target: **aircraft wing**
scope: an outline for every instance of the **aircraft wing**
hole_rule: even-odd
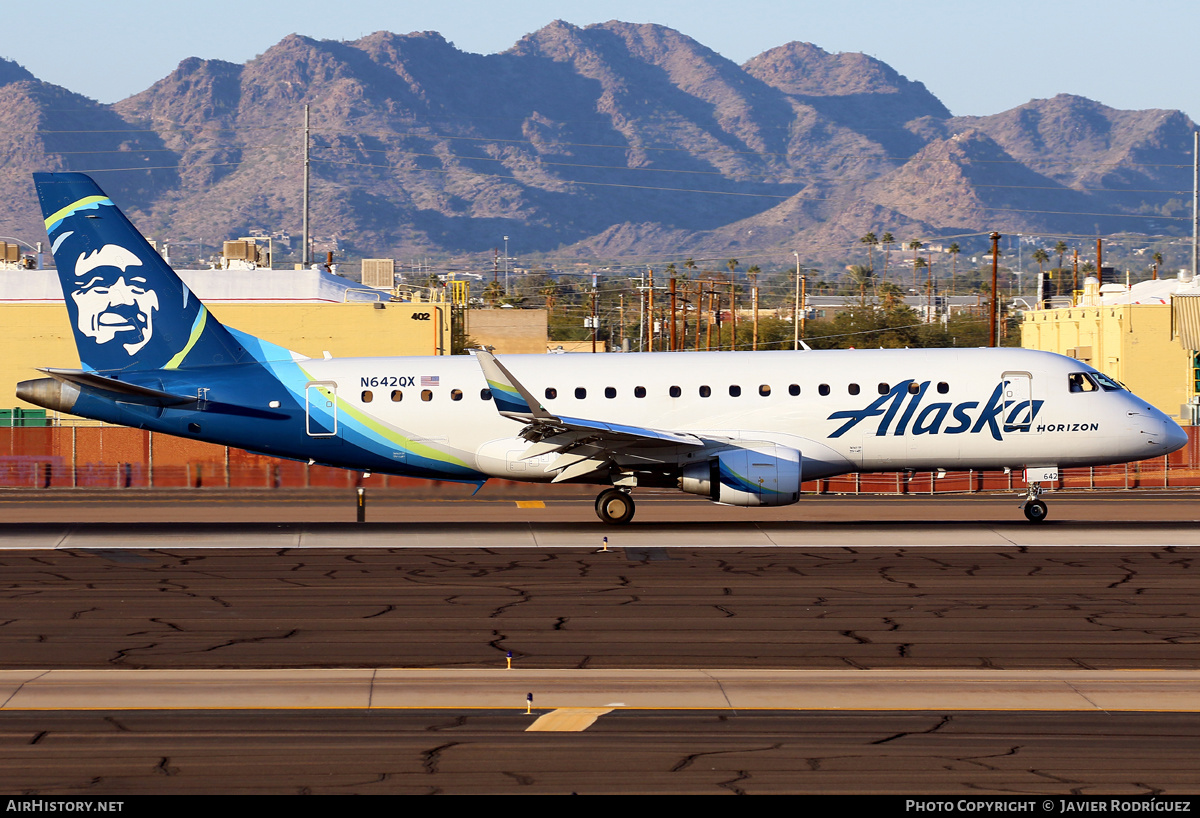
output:
[[[534,443],[522,459],[529,459],[557,451],[560,456],[545,469],[559,472],[552,482],[560,482],[624,463],[639,462],[651,464],[657,461],[652,451],[657,448],[683,446],[703,447],[706,442],[694,434],[631,425],[555,415],[549,412],[507,369],[495,356],[485,351],[477,351],[475,355],[486,378],[498,411],[501,415],[527,424],[519,435]]]

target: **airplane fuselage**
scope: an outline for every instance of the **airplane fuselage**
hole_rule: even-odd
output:
[[[717,447],[737,441],[767,441],[801,451],[806,480],[854,471],[1087,466],[1147,458],[1177,448],[1179,430],[1169,418],[1127,390],[1072,392],[1068,382],[1073,373],[1095,371],[1078,361],[1047,353],[1008,349],[940,349],[508,356],[504,363],[551,413],[697,434]],[[114,422],[237,446],[268,454],[384,473],[463,480],[498,478],[551,481],[551,455],[522,459],[531,442],[519,436],[523,424],[498,414],[479,366],[470,356],[386,358],[298,359],[276,353],[265,374],[257,364],[124,374],[122,379],[172,392],[203,392],[199,405],[174,409],[81,398],[71,411]],[[646,466],[646,471],[669,471],[695,451],[659,449],[665,468]],[[607,475],[592,476],[591,482],[607,482]]]

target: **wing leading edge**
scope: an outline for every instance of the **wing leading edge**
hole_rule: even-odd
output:
[[[534,444],[522,458],[526,460],[556,452],[560,456],[546,467],[546,472],[559,471],[552,482],[559,482],[588,475],[606,468],[622,470],[633,463],[651,466],[660,461],[653,454],[652,449],[677,446],[702,447],[706,445],[704,440],[694,434],[551,414],[509,371],[493,354],[478,350],[475,354],[491,390],[498,412],[503,416],[526,424],[519,435]]]

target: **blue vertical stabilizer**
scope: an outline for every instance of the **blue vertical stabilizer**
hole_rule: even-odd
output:
[[[230,364],[248,359],[248,352],[210,313],[91,178],[81,173],[34,173],[34,178],[52,251],[83,367],[95,370],[157,370]]]

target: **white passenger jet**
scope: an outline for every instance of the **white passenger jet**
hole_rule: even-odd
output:
[[[1035,523],[1046,517],[1041,484],[1056,481],[1061,468],[1119,463],[1159,456],[1183,447],[1187,437],[1173,420],[1092,367],[1056,354],[1010,349],[871,350],[506,356],[503,361],[486,351],[451,357],[311,359],[220,324],[91,179],[79,173],[35,174],[35,181],[81,360],[82,370],[42,369],[49,377],[20,383],[17,395],[27,402],[79,416],[247,449],[254,452],[357,470],[479,483],[493,477],[520,481],[589,483],[604,486],[595,503],[598,516],[607,523],[628,523],[634,515],[635,487],[672,487],[732,506],[778,506],[799,501],[801,482],[853,472],[1022,469],[1028,485],[1024,515]]]

